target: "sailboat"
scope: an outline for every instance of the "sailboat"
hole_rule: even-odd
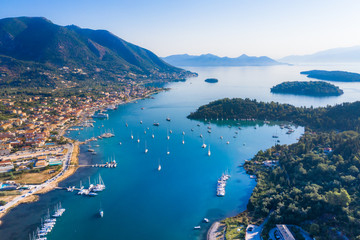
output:
[[[101,204],[100,202],[100,206],[99,213],[100,217],[103,218],[104,213],[101,206]]]
[[[161,167],[160,160],[159,158],[158,171],[161,171]]]
[[[105,188],[106,188],[104,183],[102,179],[100,173],[99,176],[99,183],[95,185],[92,189],[92,191],[97,192],[99,192],[105,190]]]
[[[207,145],[204,143],[204,139],[203,141],[202,148],[206,148]]]
[[[210,146],[209,144],[208,152],[208,156],[210,156],[211,155]]]
[[[148,151],[146,141],[145,142],[145,155]]]

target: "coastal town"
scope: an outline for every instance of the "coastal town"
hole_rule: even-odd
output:
[[[67,130],[74,130],[70,127],[78,126],[85,127],[92,127],[91,121],[92,117],[96,117],[98,111],[102,114],[109,109],[114,109],[118,105],[137,99],[143,98],[162,90],[161,88],[147,87],[137,84],[130,84],[122,91],[101,91],[95,96],[83,96],[57,97],[40,95],[28,96],[8,96],[0,99],[0,113],[3,120],[0,121],[0,217],[4,215],[8,210],[22,202],[30,202],[35,200],[34,195],[48,191],[56,187],[59,182],[76,171],[78,150],[78,145],[82,143],[67,138],[63,136]]]

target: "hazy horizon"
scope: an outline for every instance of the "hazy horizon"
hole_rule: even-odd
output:
[[[229,0],[221,2],[213,0],[205,1],[201,0],[194,2],[189,0],[177,1],[171,1],[157,0],[150,2],[143,0],[132,1],[128,0],[119,1],[111,0],[105,0],[101,2],[92,0],[80,0],[75,2],[67,0],[57,2],[42,0],[27,1],[23,0],[6,0],[1,3],[0,18],[26,16],[34,16],[44,17],[59,25],[69,25],[73,24],[83,28],[100,29],[108,30],[125,40],[148,49],[162,57],[177,54],[199,55],[209,53],[222,57],[237,57],[243,54],[250,56],[266,56],[276,59],[291,55],[305,55],[333,48],[350,47],[360,45],[360,34],[355,28],[360,22],[358,11],[360,7],[360,2],[355,0],[335,1],[289,1],[282,0],[271,2],[265,1]]]

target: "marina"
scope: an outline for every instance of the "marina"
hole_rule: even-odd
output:
[[[56,219],[61,217],[64,213],[67,210],[61,206],[61,202],[55,206],[54,214],[50,216],[50,212],[48,208],[48,214],[45,217],[41,218],[41,225],[31,234],[29,234],[29,240],[47,240],[47,235],[52,232],[53,228],[54,228],[56,223]]]

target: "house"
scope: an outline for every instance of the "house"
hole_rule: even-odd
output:
[[[0,126],[0,130],[4,130],[4,131],[10,128],[12,128],[12,124],[10,123],[5,123]]]
[[[39,160],[35,163],[35,167],[44,167],[48,165],[48,162],[44,160]]]
[[[0,173],[7,172],[8,172],[14,169],[14,165],[13,165],[12,161],[8,160],[4,161],[0,161]]]
[[[276,226],[282,240],[296,240],[295,238],[287,227],[286,225],[281,224],[277,224]]]
[[[332,152],[333,151],[332,148],[326,147],[328,148],[324,148],[323,150],[325,154],[326,153],[327,154]]]

